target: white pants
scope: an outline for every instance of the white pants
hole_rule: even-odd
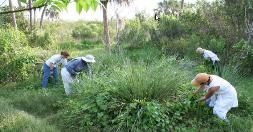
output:
[[[61,71],[62,80],[63,82],[66,95],[70,95],[72,91],[72,87],[73,79],[70,74],[64,66]]]

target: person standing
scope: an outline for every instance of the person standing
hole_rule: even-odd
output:
[[[66,95],[70,95],[72,92],[72,85],[78,73],[83,72],[81,71],[86,71],[86,72],[90,77],[92,73],[92,72],[91,68],[89,64],[94,63],[95,63],[95,57],[92,55],[87,55],[84,57],[78,57],[70,61],[62,68],[61,73],[62,79],[64,86],[64,88]]]
[[[199,88],[195,91],[194,92],[195,94],[201,91],[205,91],[207,92],[204,96],[197,100],[197,102],[201,101],[205,101],[208,106],[212,108],[213,108],[213,114],[217,115],[220,119],[227,121],[228,121],[226,116],[228,111],[232,108],[237,107],[238,107],[238,101],[236,89],[227,81],[224,79],[216,75],[210,75],[206,73],[200,73],[195,76],[195,77],[191,82],[192,85]]]
[[[43,74],[42,85],[42,89],[46,89],[48,81],[49,78],[52,73],[55,81],[56,83],[58,80],[58,65],[61,64],[62,64],[63,67],[67,62],[67,58],[70,56],[68,52],[64,51],[63,50],[60,54],[56,54],[52,56],[44,63],[43,68]]]
[[[222,72],[221,74],[221,70],[219,62],[220,60],[216,54],[209,50],[204,49],[200,47],[199,46],[196,50],[196,52],[203,55],[204,59],[205,59],[212,62],[212,69],[217,72],[218,72],[218,75],[221,76]]]

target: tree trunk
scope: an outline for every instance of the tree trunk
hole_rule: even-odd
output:
[[[104,25],[103,23],[104,27],[104,37],[105,49],[110,52],[110,45],[109,30],[108,23],[107,12],[107,8],[108,0],[104,1],[102,1],[103,6],[104,4],[103,11],[103,21]]]
[[[46,4],[43,9],[41,16],[40,23],[40,28],[42,28],[43,20],[44,15],[47,7],[47,4]]]
[[[30,15],[30,30],[32,30],[32,10],[29,11]],[[32,6],[32,0],[29,0],[29,7],[31,10]]]
[[[14,28],[17,29],[17,25],[16,20],[15,13],[12,13],[12,19]],[[13,9],[12,0],[9,0],[9,6],[11,11],[13,11]]]
[[[34,24],[34,28],[36,25],[36,9],[34,9],[34,23],[33,21]]]
[[[184,0],[181,0],[181,10],[183,10],[184,6]]]

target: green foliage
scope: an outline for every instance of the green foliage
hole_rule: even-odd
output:
[[[32,73],[31,68],[32,68],[32,64],[35,60],[35,57],[31,50],[31,48],[26,44],[28,43],[26,37],[22,32],[12,29],[0,29],[0,44],[1,42],[0,49],[0,61],[1,65],[0,68],[6,70],[1,70],[0,73],[0,81],[1,83],[11,81],[20,81],[25,79],[28,78],[30,73]]]
[[[151,20],[141,21],[140,19],[136,18],[136,19],[128,21],[123,31],[121,31],[119,41],[120,39],[120,43],[126,44],[126,47],[131,48],[140,48],[144,46],[151,40],[152,34],[156,28],[157,24],[155,21]]]
[[[14,109],[14,107],[13,106],[8,104],[8,100],[4,99],[6,98],[1,98],[0,103],[0,131],[11,132],[15,131],[24,132],[34,132],[32,131],[41,132],[57,132],[57,130],[54,126],[50,125],[43,120],[37,118],[31,115],[26,112],[19,110]]]
[[[178,38],[182,36],[185,31],[184,32],[184,28],[182,24],[177,18],[170,16],[163,15],[160,20],[158,26],[158,36],[162,37],[166,37],[165,36],[169,38],[169,39]]]
[[[102,38],[102,25],[100,24],[92,24],[86,23],[84,24],[80,24],[73,29],[72,34],[73,37],[78,39],[89,40],[100,40],[98,39]]]
[[[231,64],[235,64],[235,67],[240,71],[243,73],[249,74],[248,75],[253,73],[253,49],[251,45],[249,45],[249,43],[244,40],[239,41],[241,42],[236,43],[233,47],[233,53],[234,51],[233,59],[231,59]]]
[[[52,35],[49,31],[45,30],[41,30],[40,29],[32,31],[31,35],[30,33],[28,37],[30,41],[30,46],[35,47],[37,47],[48,48],[54,44],[54,39],[53,41]]]
[[[20,31],[27,32],[28,30],[28,25],[27,21],[24,16],[23,13],[17,12],[19,13],[15,13],[16,20],[17,26]],[[12,18],[12,14],[8,13],[10,14],[1,14],[0,17],[0,26],[6,28],[10,27],[11,25],[12,27],[13,22]],[[3,11],[8,11],[10,10],[9,7],[0,7],[0,11],[2,12]]]

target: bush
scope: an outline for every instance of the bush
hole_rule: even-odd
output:
[[[234,53],[230,63],[234,65],[240,72],[248,75],[252,75],[253,73],[253,49],[251,45],[247,42],[244,40],[239,41],[241,42],[236,43],[233,47],[233,51]]]
[[[52,35],[49,31],[40,29],[39,29],[32,31],[32,33],[27,37],[29,37],[30,45],[30,46],[35,47],[37,47],[48,48],[54,44],[54,41]]]
[[[3,70],[0,70],[0,82],[2,83],[12,81],[18,81],[23,80],[29,77],[29,74],[32,73],[32,65],[36,58],[35,57],[31,49],[27,44],[28,43],[26,37],[22,32],[12,29],[0,29],[0,44],[1,42],[0,49],[0,61],[1,65],[0,68]]]
[[[184,32],[184,27],[182,23],[177,19],[171,16],[169,16],[163,15],[160,20],[158,26],[158,36],[163,37],[165,36],[171,39],[178,38],[180,37],[184,34],[185,30]]]
[[[128,21],[126,24],[125,28],[121,32],[119,37],[120,43],[125,44],[125,47],[131,48],[132,49],[136,48],[140,48],[144,46],[148,42],[151,40],[151,36],[155,29],[157,25],[153,20],[150,20],[142,21],[136,18],[136,19]]]
[[[102,39],[102,25],[100,24],[91,24],[85,23],[87,24],[81,24],[75,27],[72,32],[72,37],[79,39],[88,40],[100,40],[101,37]]]

